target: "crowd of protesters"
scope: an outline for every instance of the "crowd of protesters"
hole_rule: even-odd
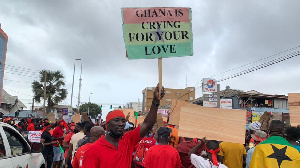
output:
[[[150,110],[143,123],[137,126],[129,122],[129,115],[125,116],[122,110],[113,110],[106,116],[106,120],[103,125],[98,125],[91,122],[67,123],[63,120],[59,120],[55,123],[49,123],[47,119],[42,120],[38,119],[22,119],[16,126],[12,118],[6,118],[5,122],[13,126],[21,133],[24,131],[33,131],[38,130],[42,131],[41,142],[44,146],[42,153],[45,159],[47,168],[59,168],[63,166],[67,168],[176,168],[262,168],[267,167],[292,168],[296,168],[300,167],[300,145],[299,147],[300,133],[299,128],[293,127],[288,127],[278,120],[271,121],[267,130],[261,130],[261,123],[255,121],[249,125],[249,129],[246,133],[245,144],[234,143],[230,142],[221,142],[214,140],[209,140],[204,136],[200,139],[178,136],[178,128],[167,123],[159,128],[155,125],[157,116],[157,112],[160,101],[164,95],[164,88],[159,95],[157,86],[154,92],[153,101]]]

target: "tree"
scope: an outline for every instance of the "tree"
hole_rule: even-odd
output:
[[[102,111],[100,107],[97,104],[93,103],[89,103],[91,102],[83,104],[80,107],[79,111],[80,113],[84,112],[88,112],[89,110],[89,115],[93,118],[95,118],[99,115],[97,114],[101,114],[102,116]]]
[[[48,112],[56,105],[67,97],[67,91],[68,90],[64,89],[65,84],[64,79],[64,75],[59,71],[42,70],[42,71],[38,72],[40,73],[40,80],[38,81],[33,81],[32,86],[35,101],[40,103],[42,99],[43,101],[44,99],[44,88],[45,72],[47,73],[46,80],[46,94],[47,108],[47,112]]]

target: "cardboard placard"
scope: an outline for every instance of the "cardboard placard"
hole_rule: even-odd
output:
[[[180,112],[182,106],[196,106],[198,105],[191,104],[185,101],[177,100],[178,99],[173,99],[172,102],[172,106],[170,111],[169,122],[167,123],[174,125],[179,126]]]
[[[137,126],[143,123],[146,116],[138,116],[137,121]],[[133,123],[135,123],[134,121]]]
[[[154,134],[160,127],[161,127],[165,126],[162,116],[159,112],[157,115],[157,119],[153,129]]]
[[[190,106],[182,106],[180,111],[179,128],[179,136],[185,137],[196,138],[200,138],[207,137],[207,139],[212,140],[224,141],[228,142],[239,143],[245,144],[245,132],[246,124],[245,120],[246,114],[246,110],[239,110],[225,109],[213,108],[198,106],[188,107]]]
[[[49,113],[48,115],[47,113],[47,118],[49,121],[49,123],[56,123],[55,116],[53,113]]]
[[[79,113],[77,113],[77,114],[73,116],[72,120],[74,123],[78,123],[81,122],[81,118]]]
[[[41,137],[42,132],[40,131],[29,131],[28,134],[28,140],[31,142],[36,142],[40,143]]]
[[[82,113],[82,120],[84,121],[91,122],[91,121],[87,113]]]
[[[296,126],[300,125],[300,93],[289,93],[288,96],[288,100],[290,116],[290,122],[291,126]]]
[[[135,123],[135,120],[134,109],[122,109],[123,112],[126,118],[127,114],[128,116],[128,112],[130,114],[129,121],[129,122],[134,123]]]

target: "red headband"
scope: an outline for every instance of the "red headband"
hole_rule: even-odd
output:
[[[106,124],[112,119],[117,117],[121,117],[125,118],[125,116],[122,110],[115,110],[113,111],[108,113],[106,117]]]
[[[205,150],[210,153],[212,154],[212,159],[213,163],[215,166],[219,166],[219,163],[217,159],[217,155],[220,150],[220,148],[216,149],[217,150],[209,149],[211,150],[207,149],[206,144],[205,146]]]

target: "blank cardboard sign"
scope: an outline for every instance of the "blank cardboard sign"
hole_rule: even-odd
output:
[[[289,93],[288,96],[288,100],[290,116],[290,120],[291,126],[295,126],[300,125],[300,93]]]
[[[128,114],[129,113],[130,114],[129,121],[129,122],[134,123],[135,123],[135,120],[134,109],[121,109],[123,112],[125,116],[125,118]]]
[[[185,101],[177,100],[178,99],[173,99],[172,102],[172,106],[170,111],[169,122],[167,123],[174,125],[179,126],[180,113],[182,105],[183,106],[195,106],[193,107],[198,106],[193,104],[192,104]]]
[[[55,116],[53,113],[49,113],[48,115],[47,113],[47,117],[50,123],[56,123]]]
[[[79,113],[77,113],[77,114],[73,116],[72,120],[74,123],[78,123],[81,122],[81,117]]]
[[[201,138],[205,137],[209,140],[214,140],[230,142],[236,143],[240,143],[245,144],[245,134],[246,124],[245,120],[246,114],[246,110],[221,109],[217,108],[201,107],[203,106],[190,107],[182,106],[180,111],[179,128],[179,136],[185,137],[196,138]]]

